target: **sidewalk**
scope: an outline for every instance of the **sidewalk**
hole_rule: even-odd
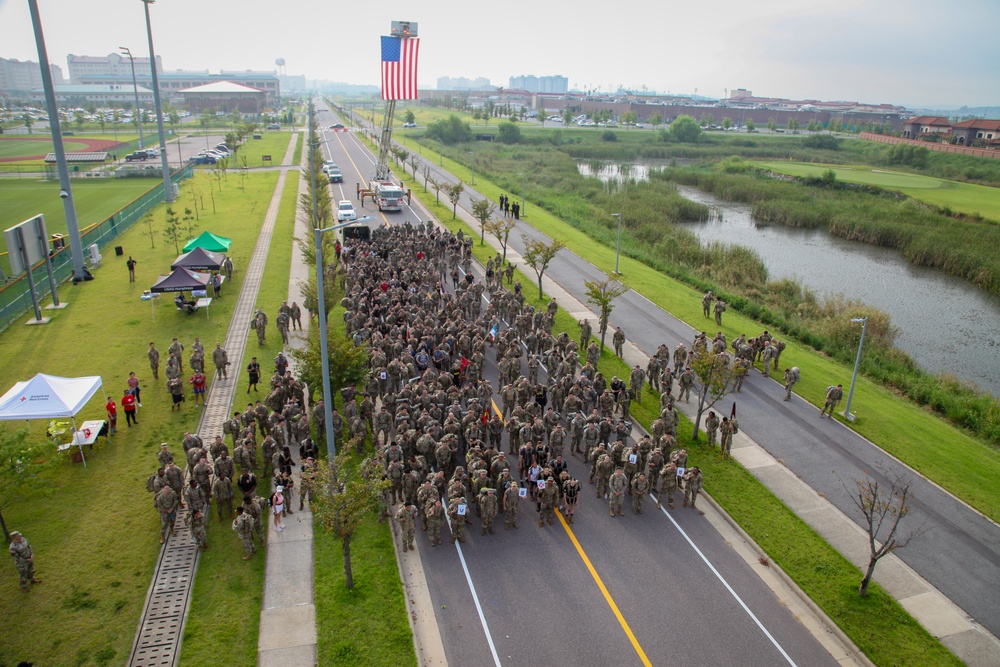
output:
[[[1000,667],[1000,641],[947,597],[896,556],[890,554],[880,561],[873,578],[894,597],[922,626],[971,667]],[[734,437],[733,456],[797,515],[824,538],[836,550],[861,569],[866,568],[869,552],[867,533],[850,518],[798,477],[742,431]],[[555,299],[575,319],[589,318],[596,332],[599,320],[590,308],[546,274],[543,278],[544,293]],[[641,349],[628,340],[623,358],[628,365],[644,367],[653,351]],[[684,341],[692,339],[697,330],[648,302],[649,311],[656,320],[673,320],[674,325],[689,331]],[[472,228],[478,230],[480,225],[465,206],[477,193],[467,187],[458,210],[459,217]],[[507,259],[521,267],[527,267],[521,254],[512,245],[507,246]],[[696,415],[692,405],[680,403],[674,405],[691,419]],[[590,264],[569,250],[562,250],[574,264]],[[487,234],[487,242],[498,252],[503,252],[496,239]],[[797,593],[817,612],[822,613],[796,586]],[[735,527],[734,523],[713,501],[713,506]],[[824,614],[823,619],[832,630],[837,628]],[[752,544],[751,539],[740,530],[744,539]],[[762,555],[760,547],[752,545]],[[436,172],[441,168],[432,165]]]
[[[315,665],[317,660],[317,633],[314,591],[313,520],[311,509],[306,508],[284,519],[285,530],[277,533],[269,520],[263,594],[258,645],[258,665],[262,667],[283,667],[287,665]],[[308,280],[310,267],[304,260],[295,238],[304,238],[309,230],[309,219],[297,206],[288,289],[288,303],[296,302],[301,306],[304,300],[298,284],[298,280]],[[295,374],[295,365],[288,352],[306,346],[311,321],[306,312],[302,330],[289,332],[289,343],[284,350],[291,363],[290,368]],[[295,173],[298,194],[296,201],[306,192],[308,182]],[[309,150],[302,150],[302,166],[307,165]],[[299,472],[295,470],[292,476],[299,485]],[[307,413],[312,408],[308,404],[302,408]],[[299,456],[293,452],[293,459]]]

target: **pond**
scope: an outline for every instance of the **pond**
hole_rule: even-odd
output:
[[[946,372],[1000,397],[1000,302],[967,282],[930,268],[912,265],[894,250],[838,238],[822,230],[808,230],[779,226],[758,226],[752,218],[749,205],[726,202],[693,187],[679,185],[678,192],[690,200],[708,205],[713,211],[709,221],[682,223],[704,242],[717,241],[751,247],[765,261],[771,279],[794,278],[819,295],[840,294],[886,311],[900,332],[895,343],[929,373]],[[579,161],[580,174],[605,180],[648,179],[649,170],[663,163],[626,164]]]

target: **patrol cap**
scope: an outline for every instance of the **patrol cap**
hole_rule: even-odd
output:
[[[18,531],[11,531],[9,536],[13,539],[14,538],[20,537],[23,535]]]

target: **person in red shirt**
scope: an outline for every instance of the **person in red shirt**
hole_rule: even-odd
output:
[[[109,432],[112,436],[116,433],[117,415],[117,406],[113,399],[109,399],[106,405],[106,409],[108,417]]]
[[[127,388],[121,400],[122,407],[126,416],[127,426],[130,427],[133,423],[138,424],[136,417],[136,399]]]
[[[200,402],[204,407],[205,403],[206,384],[207,380],[205,375],[199,371],[196,371],[194,375],[190,378],[190,382],[193,388],[196,407]]]

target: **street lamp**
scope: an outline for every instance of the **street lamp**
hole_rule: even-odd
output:
[[[844,415],[848,421],[854,422],[855,417],[850,411],[857,376],[861,357],[864,340],[868,321],[868,316],[861,318],[852,318],[850,322],[857,323],[862,323],[862,331],[850,388],[847,401],[845,406]]]
[[[616,262],[614,274],[620,275],[619,266],[620,247],[621,239],[621,231],[622,213],[615,213],[611,216],[618,219],[617,241],[616,248]]]
[[[137,87],[137,82],[134,63],[134,58],[129,48],[121,46],[118,48],[129,58],[130,62],[133,81],[135,104],[135,111],[137,115],[140,138],[139,139],[139,147],[140,149],[144,148],[144,143],[140,105]]]
[[[154,99],[154,104],[157,122],[159,145],[164,185],[164,201],[171,204],[174,199],[167,156],[167,152],[161,102],[156,67],[156,63],[150,19],[149,7],[156,0],[141,0],[144,6],[149,48],[149,59]]]

